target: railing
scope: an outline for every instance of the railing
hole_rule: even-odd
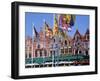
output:
[[[61,62],[65,61],[63,62],[67,61],[65,62],[76,61],[80,61],[89,60],[89,56],[87,55],[82,55],[84,54],[76,55],[78,54],[74,55],[72,55],[68,54],[70,55],[65,55],[55,56],[54,59],[55,62]],[[40,64],[51,62],[53,61],[52,58],[53,57],[48,57],[42,58],[44,57],[41,57],[37,58],[29,58],[25,59],[25,64],[31,64],[35,63]]]

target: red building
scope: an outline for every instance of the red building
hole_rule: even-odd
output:
[[[30,37],[26,37],[25,42],[25,58],[31,58],[32,56],[32,38]]]
[[[55,39],[52,39],[52,41],[49,37],[45,36],[42,30],[41,30],[39,34],[39,40],[37,40],[37,39],[34,35],[33,39],[30,37],[26,37],[25,42],[25,57],[28,58],[32,58],[43,57],[47,57],[51,56],[55,49],[50,48],[55,45],[55,47],[58,43],[58,41],[57,43]],[[70,54],[84,54],[88,55],[89,53],[89,29],[87,29],[86,33],[83,35],[82,36],[78,30],[77,29],[73,38],[72,38],[68,36],[64,39],[60,40],[62,39],[59,39],[59,46],[60,46],[59,53],[63,55]]]
[[[81,35],[77,29],[76,32],[72,40],[73,46],[73,54],[89,54],[89,30],[88,28],[85,34],[86,35]]]
[[[33,57],[36,57],[34,58],[39,57],[44,57],[42,56],[47,57],[49,56],[49,49],[50,51],[49,47],[50,41],[48,37],[45,37],[43,32],[42,30],[39,34],[39,38],[38,42],[34,36],[33,43]]]

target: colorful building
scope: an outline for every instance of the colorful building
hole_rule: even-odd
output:
[[[72,45],[73,43],[72,47],[73,45],[73,54],[87,54],[88,56],[89,52],[89,30],[88,28],[85,34],[86,35],[81,35],[77,29],[76,32],[72,40]]]
[[[56,36],[52,38],[52,39],[46,36],[45,37],[44,39],[43,31],[40,31],[39,36],[39,40],[38,42],[35,36],[33,40],[31,37],[26,37],[25,44],[25,56],[26,58],[30,58],[33,57],[31,58],[44,57],[49,57],[53,55],[51,54],[59,55],[57,54],[61,55],[65,55],[70,54],[70,55],[72,54],[76,55],[74,54],[84,54],[88,55],[89,53],[89,32],[88,28],[85,34],[86,35],[81,35],[77,29],[76,32],[73,38],[72,38],[69,36],[68,36],[64,39],[63,40],[60,36],[60,38]],[[32,50],[33,48],[33,52]]]

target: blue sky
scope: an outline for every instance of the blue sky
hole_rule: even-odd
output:
[[[53,28],[54,21],[54,17],[52,13],[37,13],[29,12],[25,12],[25,35],[28,36],[32,36],[32,29],[33,23],[35,27],[38,32],[40,31],[44,24],[44,20],[48,23],[51,28]],[[75,33],[77,27],[79,31],[83,36],[84,34],[89,27],[89,16],[87,15],[76,15],[76,18],[74,26],[72,26],[72,31],[70,32],[68,32],[68,36],[69,34],[72,38]]]

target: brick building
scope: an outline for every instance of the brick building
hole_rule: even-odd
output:
[[[88,56],[89,52],[89,30],[88,28],[85,34],[86,35],[81,35],[77,29],[76,32],[72,40],[73,52],[73,54],[87,54]]]
[[[35,39],[33,39],[30,37],[26,37],[25,42],[25,57],[28,58],[33,58],[44,57],[48,57],[53,55],[51,54],[59,55],[57,54],[61,55],[74,54],[84,54],[88,55],[89,53],[89,30],[88,28],[85,34],[86,35],[81,35],[79,31],[77,29],[76,31],[73,38],[71,38],[71,37],[67,35],[68,36],[64,39],[60,38],[57,38],[55,35],[52,39],[44,35],[43,31],[42,29],[39,33],[39,40],[37,41],[36,37],[32,37]]]
[[[32,38],[30,37],[26,37],[25,42],[25,58],[31,58],[32,56]]]
[[[44,35],[43,31],[40,31],[39,36],[39,38],[38,42],[34,36],[33,43],[33,57],[44,57],[42,56],[47,57],[49,56],[49,47],[50,41],[48,37],[44,37]]]

